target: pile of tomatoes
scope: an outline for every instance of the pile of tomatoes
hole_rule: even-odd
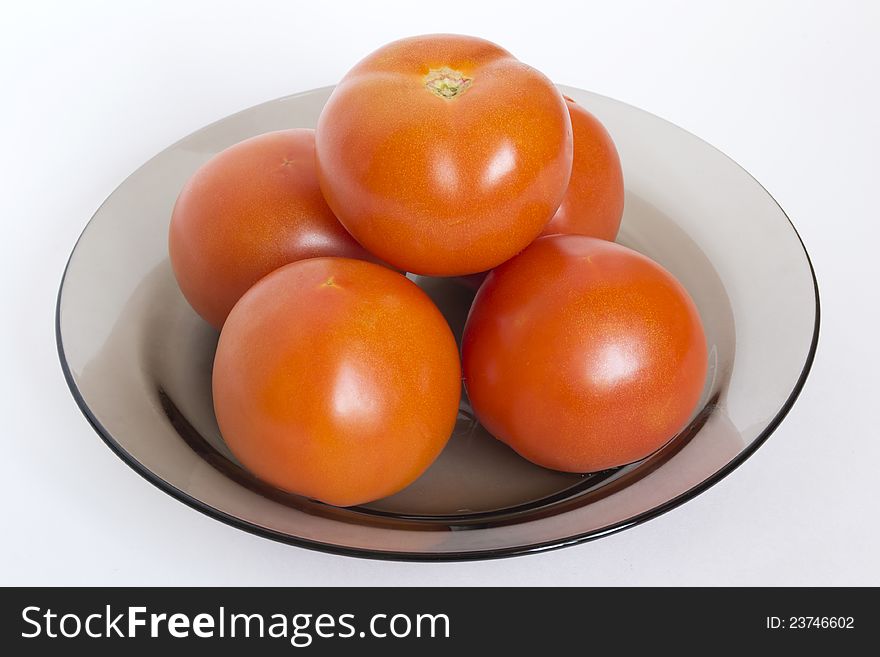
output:
[[[273,486],[335,505],[356,505],[396,493],[419,477],[442,451],[457,420],[463,381],[475,415],[494,436],[537,465],[572,472],[598,471],[640,460],[660,447],[687,423],[701,395],[707,372],[706,342],[697,309],[680,282],[651,259],[613,242],[620,226],[625,194],[620,163],[612,139],[596,117],[560,93],[546,77],[488,41],[464,36],[434,35],[401,40],[384,46],[355,65],[332,92],[315,130],[293,129],[260,135],[226,149],[201,167],[184,186],[173,211],[169,239],[170,260],[183,295],[204,319],[221,331],[213,371],[214,408],[224,440],[243,465]],[[451,278],[460,284],[479,285],[459,347],[443,315],[406,273]]]

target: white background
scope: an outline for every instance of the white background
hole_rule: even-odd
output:
[[[2,294],[0,401],[2,408],[0,584],[342,584],[827,585],[880,584],[880,514],[878,409],[878,207],[880,12],[873,2],[475,2],[148,2],[0,2],[0,258]],[[80,414],[63,380],[54,345],[54,299],[66,259],[83,226],[105,197],[145,159],[208,122],[275,97],[334,83],[358,58],[392,38],[436,31],[467,32],[496,41],[555,80],[620,99],[671,120],[730,154],[768,188],[792,218],[811,253],[820,283],[824,320],[814,370],[798,402],[778,431],[740,468],[711,490],[658,519],[598,541],[541,555],[486,562],[435,564],[379,562],[328,555],[274,543],[223,525],[184,506],[144,481],[108,450]]]

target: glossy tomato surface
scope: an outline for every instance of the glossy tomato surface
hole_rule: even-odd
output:
[[[539,238],[517,257],[492,271],[478,292],[466,324],[462,346],[465,383],[475,413],[487,429],[526,458],[544,467],[573,472],[591,472],[626,464],[650,455],[684,427],[700,398],[707,373],[707,346],[697,309],[684,288],[672,275],[647,257],[614,243],[579,235],[556,235]]]
[[[613,141],[609,133],[597,118],[570,98],[565,97],[571,118],[574,144],[572,173],[566,193],[561,204],[553,217],[544,229],[542,234],[570,233],[586,235],[612,241],[616,238],[621,222],[624,206],[624,181],[619,157]]]
[[[565,194],[572,166],[571,121],[562,95],[546,77],[494,44],[477,38],[451,35],[429,35],[392,42],[363,59],[338,84],[322,112],[316,131],[318,174],[326,200],[352,235],[371,252],[402,270],[426,275],[451,276],[485,271],[512,257],[537,237],[557,209]]]
[[[231,312],[221,333],[213,370],[214,407],[223,438],[239,460],[257,476],[279,488],[340,506],[361,504],[395,493],[416,479],[441,452],[455,425],[461,389],[460,363],[456,343],[445,319],[423,291],[402,275],[373,263],[343,258],[316,258],[289,264],[262,279],[244,295]]]
[[[325,255],[372,258],[343,228],[322,197],[314,165],[314,130],[293,129],[264,134],[241,142],[221,152],[199,168],[182,189],[173,211],[169,234],[169,250],[172,266],[179,285],[188,302],[204,319],[217,328],[222,327],[227,315],[241,295],[258,280],[278,267],[299,259]]]

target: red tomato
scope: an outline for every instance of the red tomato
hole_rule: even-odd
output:
[[[376,264],[343,258],[317,258],[292,263],[264,277],[243,296],[231,312],[221,332],[213,370],[213,391],[216,416],[225,441],[242,464],[262,479],[279,488],[340,506],[356,505],[393,494],[415,480],[441,452],[455,425],[461,388],[460,364],[456,343],[447,322],[425,293],[402,275]]]
[[[196,171],[183,188],[173,210],[169,234],[169,248],[171,263],[180,288],[190,305],[207,321],[219,329],[238,298],[258,280],[278,267],[299,259],[327,255],[374,259],[345,231],[323,199],[317,180],[314,162],[314,131],[304,129],[292,129],[260,135],[237,144],[218,154]]]
[[[486,271],[513,256],[539,235],[562,201],[572,169],[572,141],[570,117],[561,94],[547,78],[490,42],[466,36],[434,35],[406,39],[386,45],[357,64],[339,83],[322,111],[316,133],[316,148],[320,185],[330,206],[351,234],[370,251],[400,269],[426,275],[449,276]]]
[[[701,395],[707,372],[707,344],[696,307],[681,284],[663,268],[645,256],[617,244],[580,235],[557,235],[539,238],[521,254],[491,272],[477,294],[464,331],[462,350],[466,387],[476,416],[493,435],[533,462],[546,467],[570,472],[590,472],[627,464],[651,454],[685,426]]]
[[[598,119],[570,98],[565,97],[571,118],[573,134],[573,165],[569,186],[561,204],[553,217],[544,229],[542,234],[572,233],[586,235],[612,241],[616,238],[620,226],[624,205],[624,182],[618,153],[610,135]]]

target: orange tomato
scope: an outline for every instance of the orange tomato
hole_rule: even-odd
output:
[[[552,219],[545,227],[542,234],[572,233],[586,235],[612,241],[616,238],[620,225],[624,207],[624,181],[618,153],[609,133],[597,118],[573,100],[565,96],[571,119],[574,143],[572,173],[566,194]]]
[[[345,227],[368,250],[400,269],[426,275],[455,276],[488,270],[513,256],[538,236],[563,201],[572,168],[572,125],[562,95],[544,75],[514,58],[510,53],[487,41],[466,36],[434,35],[406,39],[384,46],[361,61],[341,80],[322,111],[315,135],[319,182],[328,202]]]
[[[245,293],[229,315],[220,336],[213,371],[214,408],[224,440],[246,468],[278,488],[341,506],[360,504],[395,493],[416,479],[440,453],[452,432],[457,415],[461,386],[460,363],[455,339],[443,316],[420,288],[400,274],[378,265],[345,258],[316,258],[292,263],[266,276]]]
[[[183,188],[174,207],[169,233],[169,250],[172,267],[183,294],[199,315],[219,330],[233,306],[243,293],[266,274],[292,261],[322,255],[332,255],[373,259],[342,227],[320,194],[314,163],[314,131],[305,129],[293,129],[264,134],[238,143],[215,156],[196,171]]]
[[[526,458],[544,467],[573,472],[591,472],[626,464],[648,456],[684,427],[700,398],[707,374],[707,345],[697,309],[684,288],[671,274],[647,257],[615,243],[579,235],[556,235],[539,238],[519,255],[491,272],[478,292],[464,330],[462,353],[466,387],[476,416],[492,434]]]

